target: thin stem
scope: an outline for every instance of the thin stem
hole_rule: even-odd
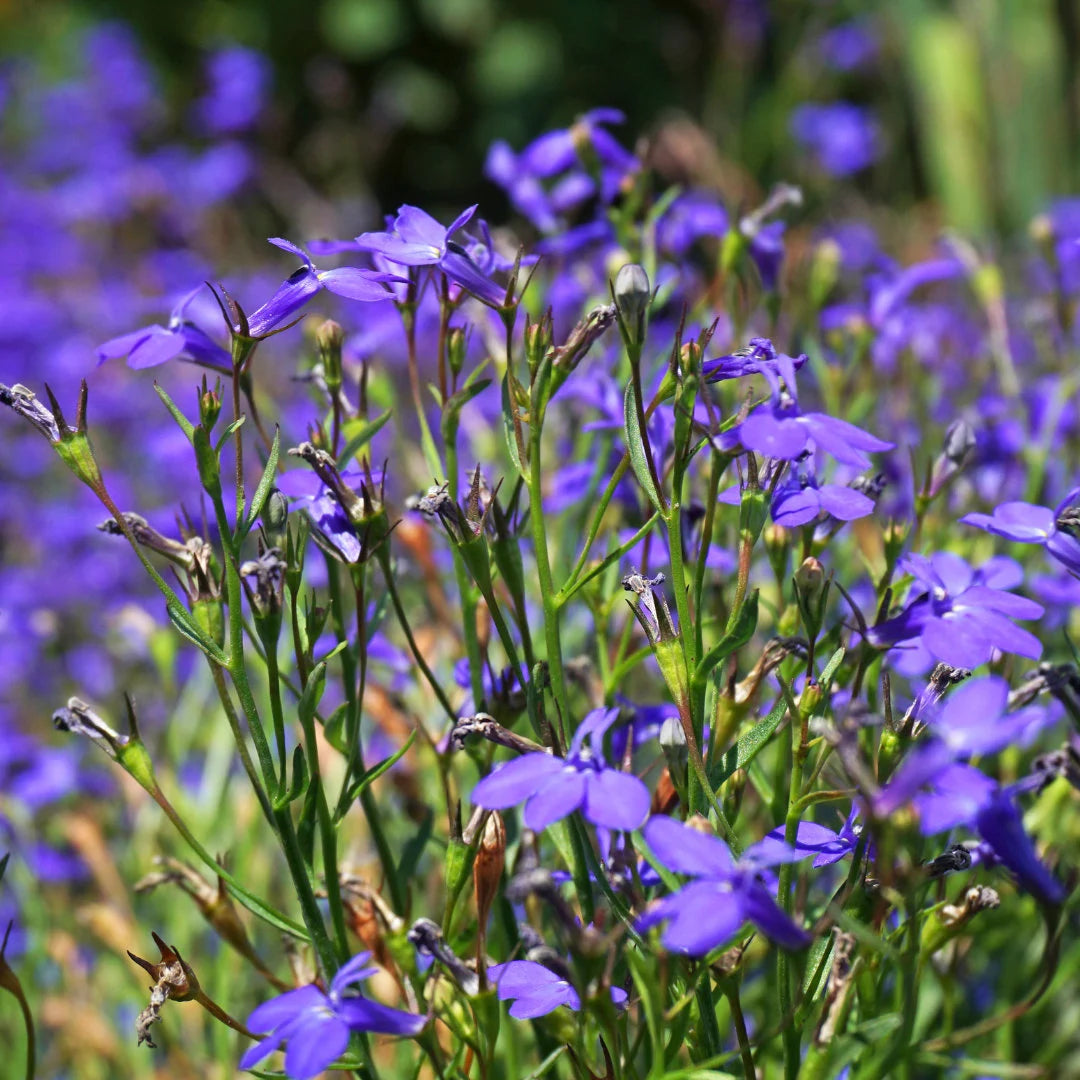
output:
[[[386,544],[379,549],[378,557],[393,608],[414,659],[446,714],[451,723],[457,721],[457,714],[418,646],[415,640],[397,590]]]
[[[741,1005],[738,987],[734,980],[729,980],[725,986],[725,994],[728,999],[737,1036],[745,1077],[749,1080],[754,1080],[756,1073],[749,1037]]]

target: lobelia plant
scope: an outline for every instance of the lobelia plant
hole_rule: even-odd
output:
[[[197,901],[198,918],[176,901],[162,963],[137,962],[155,977],[150,1020],[166,1048],[188,1032],[170,1013],[194,999],[226,1030],[184,1050],[191,1062],[212,1045],[253,1074],[307,1080],[329,1068],[358,1076],[643,1078],[897,1076],[1014,1071],[995,1033],[1022,1028],[1073,955],[1077,750],[1074,662],[1065,637],[1019,627],[1045,610],[1022,594],[1027,572],[959,522],[1045,551],[1075,573],[1070,495],[1053,511],[1018,494],[1055,503],[1077,480],[1055,469],[1013,478],[984,430],[953,426],[936,458],[917,440],[948,427],[910,381],[893,380],[924,428],[917,438],[867,360],[886,325],[916,317],[915,286],[956,288],[955,259],[913,277],[891,263],[863,289],[835,275],[815,296],[781,292],[783,221],[766,221],[800,201],[788,187],[738,222],[711,193],[658,189],[648,162],[617,141],[618,112],[600,108],[518,152],[497,143],[486,170],[541,237],[504,247],[470,207],[448,226],[413,205],[352,241],[314,241],[307,250],[371,264],[320,269],[291,241],[269,241],[301,264],[250,316],[222,286],[212,291],[225,325],[215,329],[189,293],[167,321],[111,337],[96,356],[137,369],[192,362],[224,380],[197,388],[194,409],[159,385],[134,384],[176,429],[203,513],[186,508],[174,529],[150,523],[119,470],[108,419],[91,423],[85,381],[72,427],[52,391],[0,384],[0,400],[45,440],[111,516],[101,531],[124,540],[158,592],[170,627],[168,671],[199,704],[200,777],[221,784],[213,817],[187,798],[166,686],[142,689],[123,736],[79,696],[54,715],[57,729],[92,741],[169,823],[153,840],[172,868],[153,889],[177,884]],[[861,112],[847,112],[839,135],[819,112],[801,112],[793,128],[829,173],[865,169],[879,152],[877,129]],[[1024,937],[1029,995],[995,1003],[974,993],[991,972],[977,936]],[[860,320],[857,358],[825,311],[847,291]],[[265,343],[308,316],[313,301],[339,305],[307,341]],[[0,948],[0,985],[25,1004],[26,993]],[[291,363],[311,393],[274,397]],[[218,888],[170,853],[201,860]],[[1046,1068],[1076,1064],[1075,1040]],[[215,938],[231,946],[232,977],[220,963]],[[182,644],[196,659],[183,670],[172,654]],[[983,309],[982,341],[1000,329]],[[1045,650],[1056,661],[1023,678]]]

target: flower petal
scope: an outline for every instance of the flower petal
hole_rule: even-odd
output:
[[[502,765],[480,781],[474,789],[472,797],[474,804],[490,810],[502,810],[514,806],[528,798],[541,786],[566,766],[563,760],[547,754],[533,753],[512,760]]]
[[[540,832],[554,822],[563,818],[581,806],[585,796],[585,777],[577,770],[569,766],[544,782],[526,804],[524,818],[526,827],[536,832]]]
[[[646,785],[635,776],[612,769],[604,769],[586,774],[584,812],[586,819],[596,826],[629,831],[639,828],[648,816],[650,803],[650,794]]]
[[[646,824],[643,830],[644,839],[660,861],[672,871],[693,876],[723,878],[731,874],[734,868],[734,863],[727,845],[718,838],[705,835],[666,816],[654,816]]]

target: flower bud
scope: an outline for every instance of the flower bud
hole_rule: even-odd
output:
[[[208,433],[212,430],[220,414],[222,406],[221,387],[221,382],[218,378],[213,389],[209,388],[207,381],[204,375],[199,396],[199,409],[200,423]]]
[[[279,489],[273,488],[267,498],[260,515],[260,521],[269,547],[283,549],[289,509],[288,499]]]
[[[454,326],[449,329],[447,340],[447,362],[454,377],[459,376],[464,366],[466,353],[467,337],[465,330],[459,326]]]
[[[316,344],[323,367],[324,379],[331,394],[335,395],[342,385],[342,349],[344,341],[344,331],[336,321],[328,319],[322,322],[316,331]]]
[[[624,336],[630,344],[639,345],[644,341],[647,311],[651,300],[651,289],[649,279],[643,267],[635,263],[625,264],[619,271],[614,282],[613,294]]]
[[[662,723],[659,735],[659,742],[670,771],[673,777],[682,777],[685,773],[688,760],[688,749],[686,736],[680,718],[676,716],[669,716]]]

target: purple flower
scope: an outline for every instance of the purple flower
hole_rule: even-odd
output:
[[[363,233],[356,238],[356,244],[362,250],[374,252],[399,265],[412,267],[437,266],[453,281],[484,302],[494,306],[501,306],[506,292],[485,276],[473,261],[463,246],[451,240],[451,236],[471,220],[477,208],[475,204],[457,217],[449,227],[445,227],[424,211],[416,207],[402,205],[389,231]]]
[[[592,825],[611,829],[632,830],[640,826],[648,814],[650,798],[648,788],[637,777],[606,766],[601,747],[603,735],[618,718],[619,709],[598,709],[588,713],[575,733],[567,757],[563,759],[544,753],[526,754],[503,765],[481,780],[473,792],[473,803],[488,810],[504,810],[526,800],[524,820],[527,827],[537,832],[579,809]]]
[[[272,237],[269,242],[280,249],[298,257],[303,265],[280,285],[272,297],[248,317],[248,336],[255,338],[265,336],[281,326],[323,289],[348,299],[364,302],[377,302],[392,298],[383,283],[403,281],[399,276],[364,268],[344,267],[320,272],[305,252],[291,241]]]
[[[496,985],[500,1001],[514,1000],[508,1012],[516,1019],[531,1019],[546,1015],[563,1005],[576,1012],[581,1006],[580,997],[571,983],[541,963],[524,960],[488,966],[487,974]],[[613,1003],[618,1007],[624,1006],[627,1000],[626,992],[613,986],[610,990]]]
[[[778,352],[770,339],[758,337],[750,339],[748,347],[731,354],[705,361],[702,366],[702,376],[706,382],[715,382],[757,374],[762,376],[768,384],[774,401],[779,401],[781,394],[781,381],[792,399],[797,401],[796,372],[804,366],[807,360],[806,353],[794,358]]]
[[[160,365],[178,356],[210,368],[226,371],[232,370],[230,353],[215,342],[203,331],[185,318],[185,311],[200,290],[196,289],[185,296],[173,309],[167,326],[153,324],[109,340],[96,349],[99,365],[110,359],[126,357],[128,366],[134,369],[142,369]]]
[[[802,470],[798,476],[794,476],[775,493],[771,508],[771,516],[775,523],[786,528],[794,528],[814,521],[823,513],[844,522],[864,517],[873,512],[875,504],[871,497],[853,487],[828,483],[820,484],[810,470]]]
[[[853,807],[841,830],[837,832],[816,823],[807,821],[799,822],[794,843],[789,847],[785,842],[786,826],[780,826],[770,832],[754,848],[759,854],[773,852],[778,856],[793,849],[803,856],[814,856],[813,867],[818,868],[833,864],[853,852],[858,843],[861,829],[856,827],[857,807]],[[776,861],[785,861],[778,857]]]
[[[933,657],[954,667],[972,669],[990,661],[994,649],[1035,659],[1041,655],[1042,645],[1032,634],[1015,625],[1011,620],[1039,618],[1043,613],[1042,605],[1004,590],[1018,584],[1023,572],[1012,559],[993,558],[977,570],[953,552],[939,552],[930,557],[908,554],[899,561],[900,568],[912,574],[925,589],[901,613],[870,630],[870,642],[881,647],[917,639]]]
[[[416,1036],[425,1025],[426,1017],[394,1009],[356,995],[345,996],[347,989],[375,973],[379,968],[367,964],[371,953],[363,952],[352,958],[333,977],[328,995],[313,984],[289,991],[257,1007],[248,1018],[247,1027],[255,1031],[270,1029],[272,1033],[246,1052],[240,1062],[240,1068],[251,1069],[286,1041],[285,1071],[292,1080],[308,1080],[320,1074],[346,1050],[352,1032],[371,1032],[401,1036]]]
[[[971,513],[960,519],[962,523],[972,525],[1015,542],[1041,544],[1050,555],[1072,572],[1080,574],[1080,543],[1074,537],[1058,528],[1057,522],[1062,513],[1072,505],[1080,493],[1080,489],[1073,489],[1054,509],[1021,501],[1000,503],[991,514]]]
[[[812,939],[779,908],[759,875],[763,867],[807,857],[811,851],[797,851],[769,839],[750,848],[737,863],[724,842],[663,816],[650,818],[643,831],[644,838],[658,859],[672,871],[698,879],[653,904],[638,921],[638,929],[647,929],[664,920],[668,923],[661,939],[666,949],[701,956],[730,939],[746,921],[751,921],[769,938],[784,948],[799,949]]]
[[[851,423],[820,413],[802,413],[794,402],[786,397],[782,400],[763,403],[742,422],[725,435],[723,443],[729,446],[741,445],[747,449],[778,460],[796,460],[809,450],[819,449],[841,462],[863,469],[871,465],[867,453],[892,449],[894,444],[880,439]]]
[[[851,175],[868,167],[880,156],[881,149],[878,125],[868,110],[846,102],[838,102],[825,105],[805,104],[795,109],[791,119],[791,133],[813,157],[818,165],[831,175],[839,177]]]
[[[552,131],[540,136],[517,155],[505,141],[497,141],[490,147],[484,169],[484,175],[505,190],[514,206],[543,233],[554,233],[559,227],[561,218],[597,193],[597,183],[592,174],[583,167],[580,150],[587,145],[599,165],[600,201],[606,205],[614,200],[624,176],[636,166],[636,159],[601,125],[622,123],[624,115],[615,109],[598,108],[584,114],[569,128]]]
[[[878,38],[867,19],[854,19],[829,29],[817,39],[817,49],[825,64],[836,71],[848,72],[867,65],[876,58],[878,51]]]

